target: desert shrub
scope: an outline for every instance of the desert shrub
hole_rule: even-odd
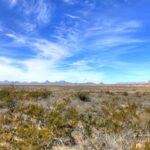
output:
[[[6,100],[8,101],[0,101],[0,109],[3,108],[10,108],[16,105],[14,105],[15,103],[15,101],[11,100]]]
[[[13,89],[9,89],[11,90],[1,90],[0,93],[0,101],[4,101],[9,99],[10,100],[21,100],[36,99],[46,99],[53,93],[50,91],[45,91],[47,90],[39,91],[17,91]]]
[[[128,96],[129,95],[128,92],[123,92],[124,97],[125,96]]]
[[[149,107],[145,109],[145,111],[146,113],[150,113],[150,107]]]
[[[67,137],[71,139],[72,143],[74,143],[73,138],[71,134],[78,123],[79,117],[79,115],[76,109],[72,107],[68,107],[67,105],[70,101],[64,100],[63,103],[58,103],[60,104],[55,105],[53,110],[46,110],[41,106],[33,104],[25,105],[24,103],[20,103],[15,109],[13,112],[9,111],[5,114],[5,117],[1,117],[0,120],[0,141],[8,142],[13,148],[11,149],[34,149],[32,150],[42,149],[42,148],[52,144],[55,138],[60,138]],[[12,140],[7,140],[8,134],[8,133],[12,134]]]
[[[125,106],[127,107],[119,106],[109,105],[105,103],[103,103],[103,105],[101,107],[101,118],[100,116],[97,120],[97,128],[100,129],[104,129],[105,131],[107,130],[109,132],[119,132],[123,130],[129,128],[127,129],[133,128],[137,126],[138,126],[138,119],[139,119],[136,112],[137,112],[137,106],[133,103],[129,103]]]
[[[36,124],[30,123],[30,121],[27,122],[22,122],[18,127],[16,130],[15,135],[16,136],[18,140],[15,140],[13,143],[14,147],[16,147],[20,149],[32,149],[34,150],[39,149],[45,146],[45,145],[50,143],[51,141],[52,143],[53,133],[52,129],[44,127],[42,128],[36,126]]]
[[[6,89],[0,91],[0,102],[4,105],[2,106],[7,106],[8,104],[8,108],[10,106],[11,108],[12,103],[14,103],[20,100],[23,100],[24,98],[25,92],[23,91],[17,91],[13,89],[5,90]]]
[[[105,91],[106,94],[111,95],[115,95],[113,92],[109,91]]]
[[[52,126],[53,130],[60,136],[66,135],[70,136],[71,134],[71,133],[77,124],[79,119],[79,115],[76,109],[71,107],[67,108],[65,108],[66,106],[66,102],[65,102],[61,104],[59,104],[57,105],[54,110],[49,113],[46,117],[46,121],[49,126]]]
[[[144,150],[150,150],[150,139],[148,140],[144,143]]]
[[[0,108],[7,108],[12,109],[16,106],[17,102],[17,94],[12,91],[8,91],[2,90],[4,91],[0,91]]]
[[[13,110],[16,106],[17,105],[17,101],[9,99],[7,100],[3,103],[3,106],[8,108],[9,109]]]
[[[80,117],[85,131],[88,137],[91,137],[92,134],[95,121],[91,113],[86,113],[88,114],[81,114]]]
[[[10,91],[5,90],[1,90],[0,93],[0,99],[2,99],[8,97],[10,95]]]
[[[89,96],[89,92],[83,91],[81,91],[76,94],[76,95],[81,101],[85,102],[89,102],[90,100]]]
[[[22,110],[24,113],[33,117],[35,117],[42,118],[44,114],[44,108],[41,106],[33,104],[31,104],[27,106],[23,109],[25,110]]]
[[[140,92],[136,92],[135,95],[140,98],[141,98],[142,94]]]
[[[106,94],[110,94],[110,91],[105,91]]]
[[[47,99],[52,93],[51,91],[45,91],[47,90],[43,91],[32,91],[28,92],[28,97],[30,98],[37,99],[41,99],[39,98],[43,99]]]

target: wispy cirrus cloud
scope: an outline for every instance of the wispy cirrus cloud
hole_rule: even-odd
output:
[[[133,44],[137,43],[138,44],[143,43],[146,41],[141,39],[135,38],[134,38],[126,36],[108,36],[110,37],[106,37],[95,40],[91,44],[95,45],[95,47],[110,47],[124,45]]]
[[[6,45],[10,47],[15,47],[18,43],[18,47],[26,47],[30,49],[36,53],[36,57],[42,57],[47,59],[48,58],[52,60],[56,60],[63,59],[72,55],[67,46],[64,44],[58,42],[54,42],[41,38],[25,36],[14,33],[7,33],[4,35],[12,40],[12,42],[16,43],[15,45],[12,45],[12,43],[8,44]]]
[[[66,16],[72,19],[82,19],[78,16],[77,16],[65,13],[65,17]]]
[[[46,0],[42,0],[34,1],[33,0],[29,2],[26,0],[24,1],[23,2],[23,9],[22,9],[27,16],[28,17],[32,16],[36,19],[34,20],[38,22],[36,23],[47,23],[49,22],[51,18],[51,14],[52,8],[51,2],[47,3],[47,1]]]
[[[50,2],[48,5],[45,1],[44,3],[44,0],[39,0],[37,4],[35,6],[35,13],[37,16],[37,20],[38,22],[47,23],[50,21],[51,17],[51,11],[52,7]]]
[[[8,10],[16,13],[15,15],[11,14],[9,17],[9,14],[5,13],[8,15],[8,19],[10,16],[14,16],[14,19],[12,23],[11,21],[11,24],[15,24],[16,28],[19,30],[23,30],[23,31],[28,33],[31,32],[33,33],[39,31],[36,29],[41,28],[42,28],[49,23],[50,23],[54,9],[53,5],[54,6],[52,1],[46,0],[39,0],[37,1],[33,0],[27,1],[29,0],[7,0],[3,3],[9,8],[11,8]],[[6,22],[5,27],[10,26]],[[14,8],[15,6],[15,10]],[[16,16],[18,17],[15,17]]]
[[[107,53],[110,54],[111,49],[108,49],[114,47],[127,45],[132,44],[139,44],[145,42],[145,40],[134,37],[130,37],[129,35],[123,34],[126,32],[130,34],[134,32],[140,28],[141,27],[141,23],[136,21],[130,21],[132,20],[125,22],[124,22],[119,25],[117,25],[112,23],[108,26],[109,25],[103,25],[103,28],[108,29],[108,31],[101,30],[99,26],[95,27],[95,25],[91,26],[90,28],[86,27],[86,28],[82,30],[78,25],[76,25],[69,27],[64,24],[61,25],[56,27],[55,34],[53,34],[53,36],[56,40],[56,42],[53,42],[50,40],[34,37],[36,38],[24,37],[18,36],[14,34],[6,34],[7,36],[11,38],[17,42],[23,42],[25,39],[26,41],[24,44],[37,53],[37,56],[48,58],[55,60],[65,59],[77,55],[83,51],[88,50],[91,54],[93,50],[98,52],[97,54],[100,58],[102,53],[107,49]],[[119,50],[118,55],[124,54],[124,51]],[[117,51],[115,51],[115,56],[116,58]],[[96,32],[93,33],[93,29],[95,31],[96,29]],[[98,32],[97,30],[100,30],[102,32]],[[85,58],[89,56],[85,55]],[[81,22],[76,22],[79,23],[79,26]],[[94,58],[90,57],[92,58],[90,59],[96,59]],[[130,30],[130,32],[126,31]],[[88,41],[88,45],[86,44]],[[106,56],[106,51],[105,54]]]
[[[23,36],[17,35],[13,33],[6,33],[5,35],[10,38],[14,40],[16,42],[22,42],[20,43],[25,42],[25,38]]]
[[[47,58],[55,59],[56,60],[64,58],[63,59],[66,57],[69,57],[71,55],[68,50],[67,47],[64,46],[57,43],[53,43],[53,42],[42,39],[35,39],[32,45],[31,43],[31,45],[36,51],[38,51],[39,55]]]
[[[8,0],[8,2],[11,8],[12,7],[13,7],[17,4],[18,0]]]
[[[142,26],[141,22],[133,20],[128,20],[130,21],[125,21],[118,24],[117,23],[112,21],[106,22],[105,21],[100,23],[98,22],[94,23],[96,24],[94,25],[89,28],[88,29],[85,35],[87,37],[95,36],[106,35],[108,36],[113,35],[122,35],[126,33],[132,34],[133,33],[139,30]]]
[[[77,0],[63,0],[64,2],[68,4],[72,4],[76,3]]]
[[[66,13],[65,12],[65,16],[71,19],[76,20],[87,23],[87,20],[82,18],[83,17],[81,17],[74,15]]]

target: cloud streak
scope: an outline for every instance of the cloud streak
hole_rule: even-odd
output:
[[[17,4],[18,0],[9,0],[9,3],[11,7],[13,7]]]
[[[25,42],[25,40],[23,36],[19,36],[12,33],[6,33],[5,35],[10,38],[17,42],[21,42],[21,43]]]
[[[51,12],[51,7],[50,3],[48,4],[43,1],[45,0],[38,0],[37,4],[35,6],[35,10],[34,11],[36,12],[34,12],[37,16],[37,20],[38,22],[47,23],[50,21],[51,14],[50,10]]]
[[[77,0],[63,0],[65,3],[70,4],[71,4],[71,5],[76,3]]]

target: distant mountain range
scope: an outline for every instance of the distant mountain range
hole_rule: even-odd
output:
[[[63,81],[59,81],[51,82],[47,80],[44,82],[35,82],[37,81],[30,82],[26,82],[12,81],[4,80],[6,81],[0,81],[0,85],[97,85],[97,84],[92,82],[82,83],[74,83],[61,80]],[[104,83],[100,83],[98,84],[102,84]]]
[[[11,81],[6,80],[4,81],[0,81],[0,85],[92,85],[90,86],[94,85],[92,86],[97,85],[106,85],[102,82],[98,83],[89,82],[83,83],[76,83],[68,82],[63,80],[59,81],[51,82],[47,80],[44,82],[37,82],[35,81],[31,82],[27,82]],[[114,84],[118,85],[122,85],[120,84],[124,85],[124,84],[128,85],[133,84],[133,85],[140,84],[150,84],[150,81],[146,82],[119,82]]]

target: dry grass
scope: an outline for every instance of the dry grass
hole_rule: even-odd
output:
[[[0,149],[23,150],[47,150],[49,149],[60,150],[74,149],[79,150],[150,150],[150,100],[149,102],[150,93],[149,87],[141,87],[137,86],[130,87],[124,86],[84,87],[60,87],[28,86],[30,87],[22,86],[7,86],[1,87],[0,94]]]

